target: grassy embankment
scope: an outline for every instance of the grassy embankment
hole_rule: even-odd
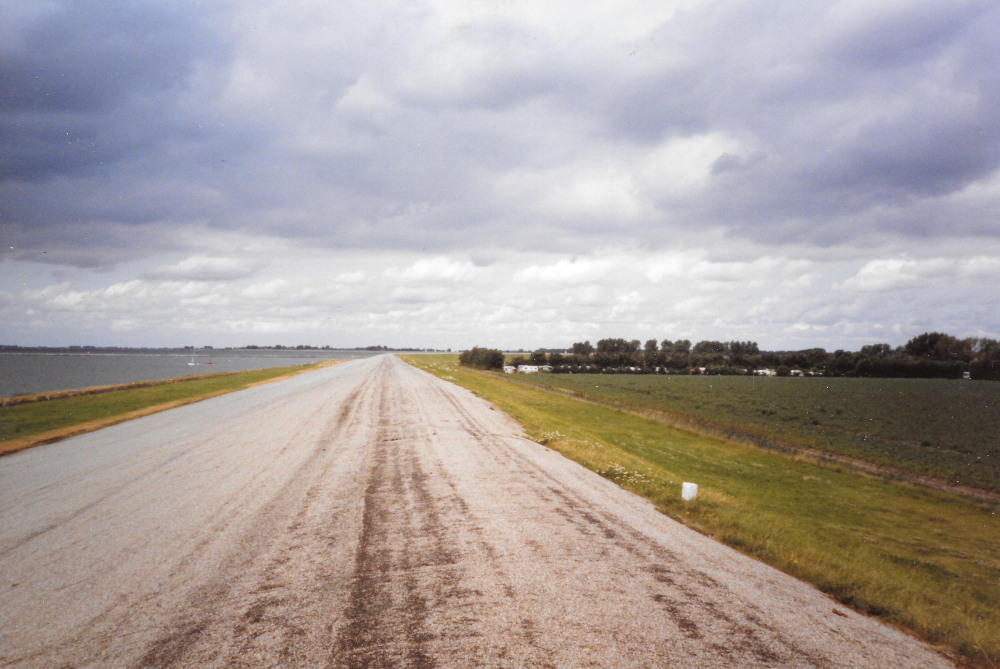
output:
[[[664,513],[743,552],[817,586],[842,603],[894,623],[983,667],[1000,661],[1000,526],[996,506],[869,475],[857,471],[672,427],[662,420],[640,417],[610,404],[600,405],[525,384],[504,375],[460,368],[455,356],[405,356],[406,361],[468,388],[521,422],[530,437],[654,502]],[[699,483],[699,497],[691,504],[679,500],[682,480]],[[609,376],[579,376],[602,386]],[[616,402],[630,395],[621,391]]]
[[[16,404],[0,407],[0,456],[35,446],[50,443],[136,418],[288,377],[326,365],[331,363],[311,363],[311,364],[199,376],[193,379],[182,377],[160,381],[5,398],[6,402]]]

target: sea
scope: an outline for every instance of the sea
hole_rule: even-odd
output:
[[[6,352],[0,353],[0,397],[119,384],[220,372],[230,372],[271,367],[300,365],[323,360],[343,360],[380,355],[381,351],[317,349],[299,350],[201,349],[195,352],[178,350],[79,353],[75,352]]]

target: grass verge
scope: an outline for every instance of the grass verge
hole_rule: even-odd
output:
[[[265,383],[279,380],[335,363],[329,361],[289,367],[266,368],[241,372],[200,375],[193,379],[187,377],[151,382],[56,392],[18,398],[20,403],[0,408],[0,456],[64,439],[112,425]]]
[[[512,381],[499,374],[471,370],[458,366],[456,356],[402,356],[405,361],[464,387],[496,405],[523,425],[530,437],[653,502],[663,513],[770,565],[813,584],[842,603],[907,630],[952,653],[969,666],[993,667],[1000,662],[1000,527],[996,504],[974,501],[901,482],[890,481],[834,465],[680,430],[611,406],[604,406]],[[682,481],[699,483],[699,497],[690,504],[679,499]]]
[[[1000,431],[1000,383],[983,381],[931,379],[810,378],[761,378],[736,376],[616,375],[547,374],[515,377],[515,381],[554,388],[589,399],[641,412],[654,411],[679,426],[770,447],[807,450],[891,470],[915,480],[933,478],[938,486],[966,490],[967,494],[1000,500],[1000,444],[995,437]]]

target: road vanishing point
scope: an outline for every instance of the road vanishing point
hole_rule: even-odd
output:
[[[0,667],[103,667],[368,667],[712,667],[951,667],[947,660],[914,638],[841,606],[812,587],[671,521],[649,503],[527,438],[510,418],[467,391],[386,355],[333,366],[0,458]]]

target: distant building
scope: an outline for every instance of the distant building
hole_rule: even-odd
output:
[[[804,374],[802,370],[792,369],[794,370],[790,370],[790,375],[793,376],[804,376]]]
[[[753,375],[758,376],[772,376],[777,374],[774,370],[766,369],[759,369],[753,371]]]
[[[503,369],[504,373],[511,374],[515,373],[517,372],[517,368],[513,366],[504,366]]]
[[[519,365],[517,368],[517,372],[522,373],[539,373],[539,367],[535,365]]]

